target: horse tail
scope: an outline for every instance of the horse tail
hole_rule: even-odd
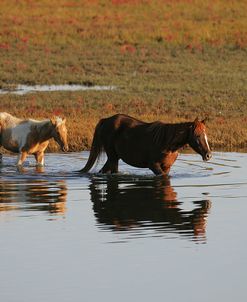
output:
[[[101,132],[103,124],[104,119],[101,119],[98,123],[95,129],[94,135],[89,157],[87,162],[86,165],[78,172],[84,173],[88,172],[93,166],[95,162],[103,150],[103,144],[101,138]]]

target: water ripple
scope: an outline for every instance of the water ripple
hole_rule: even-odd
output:
[[[0,167],[0,213],[12,212],[16,215],[26,215],[30,216],[42,213],[46,216],[62,215],[66,217],[67,207],[72,206],[68,196],[68,191],[78,200],[89,200],[95,219],[95,223],[100,232],[110,232],[116,235],[116,242],[125,242],[131,239],[156,238],[186,238],[193,241],[205,243],[207,225],[213,203],[219,197],[228,199],[245,198],[247,194],[247,182],[243,180],[241,172],[246,164],[246,156],[234,154],[234,160],[229,153],[223,157],[218,155],[214,157],[214,161],[210,163],[198,162],[198,155],[182,155],[172,168],[170,177],[156,177],[147,169],[137,169],[120,162],[120,174],[108,175],[94,173],[80,174],[74,171],[85,164],[88,153],[73,153],[69,154],[46,154],[46,167],[37,169],[31,159],[22,169],[15,168],[15,158],[11,156],[5,156],[4,163]]]

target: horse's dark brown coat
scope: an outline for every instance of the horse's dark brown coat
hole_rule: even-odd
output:
[[[87,163],[81,172],[87,172],[91,169],[101,152],[105,151],[107,155],[107,161],[101,170],[104,173],[114,173],[118,172],[118,161],[121,159],[128,164],[140,168],[149,168],[156,174],[167,174],[178,156],[177,150],[188,144],[207,161],[211,156],[211,152],[207,143],[204,138],[206,134],[204,122],[200,122],[196,119],[194,122],[190,122],[173,124],[167,124],[159,122],[147,123],[126,115],[118,114],[105,119],[101,119],[97,125],[95,131],[90,155]]]

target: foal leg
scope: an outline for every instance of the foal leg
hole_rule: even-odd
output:
[[[21,151],[18,156],[17,165],[20,166],[22,165],[25,160],[27,156],[27,152],[23,152]]]
[[[38,152],[34,154],[36,161],[36,165],[38,166],[42,166],[40,167],[44,166],[44,152]]]

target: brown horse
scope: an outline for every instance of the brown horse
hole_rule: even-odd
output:
[[[211,151],[207,139],[205,122],[197,119],[193,122],[180,123],[174,124],[167,124],[160,122],[147,123],[126,115],[118,114],[105,119],[101,119],[97,125],[95,131],[91,151],[87,162],[84,168],[79,171],[83,173],[87,172],[91,169],[99,155],[104,150],[108,156],[107,161],[100,172],[105,173],[118,173],[118,163],[119,159],[130,165],[141,168],[149,168],[157,175],[164,174],[168,174],[171,167],[175,161],[178,155],[178,149],[188,144],[198,153],[202,156],[203,160],[208,161],[211,157]]]
[[[44,164],[44,152],[48,145],[51,138],[54,138],[55,140],[60,146],[63,151],[68,151],[67,136],[67,130],[65,124],[66,120],[58,117],[54,117],[50,119],[41,121],[30,119],[23,120],[15,117],[5,112],[0,112],[0,146],[2,146],[6,149],[15,153],[19,153],[17,164],[18,166],[22,165],[28,154],[34,154],[38,165],[43,166]],[[2,157],[1,153],[0,157]]]

